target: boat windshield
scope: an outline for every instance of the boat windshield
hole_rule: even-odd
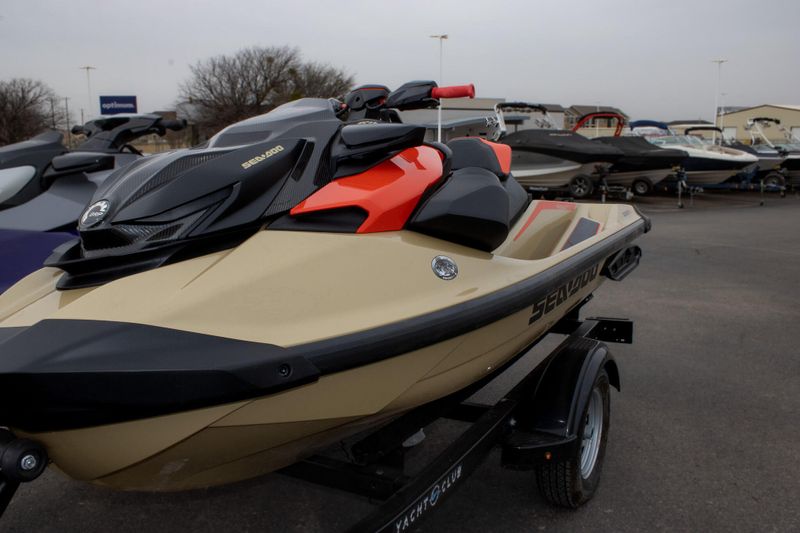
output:
[[[766,144],[754,144],[750,146],[759,154],[776,155],[777,151],[772,147]]]
[[[647,140],[656,145],[661,146],[696,146],[700,147],[704,146],[708,143],[698,137],[690,135],[666,135],[668,136],[648,137]]]
[[[800,151],[800,142],[794,142],[792,143],[783,143],[779,145],[782,149],[790,151]]]

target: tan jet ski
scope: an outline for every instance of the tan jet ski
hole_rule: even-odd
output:
[[[439,88],[432,82],[413,82],[391,92],[380,86],[359,87],[344,101],[303,99],[226,128],[204,147],[158,155],[120,171],[102,185],[80,219],[80,238],[57,249],[44,269],[34,272],[0,296],[0,426],[6,426],[4,476],[9,479],[38,476],[47,460],[70,477],[119,489],[176,490],[227,483],[279,469],[349,435],[386,422],[417,407],[460,390],[492,374],[593,293],[605,278],[620,279],[637,266],[641,251],[631,242],[649,229],[649,222],[631,206],[532,201],[510,173],[510,148],[478,139],[457,139],[447,145],[423,143],[425,128],[391,122],[391,110],[437,105],[437,98],[470,95],[471,88]]]

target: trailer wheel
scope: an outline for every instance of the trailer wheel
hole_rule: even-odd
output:
[[[579,199],[588,197],[593,191],[594,187],[592,181],[588,176],[582,175],[578,175],[571,179],[569,186],[569,190],[572,196]]]
[[[554,463],[546,463],[536,468],[536,480],[541,495],[553,505],[570,508],[576,508],[592,498],[598,486],[606,447],[609,424],[610,410],[609,379],[605,370],[601,369],[595,379],[591,394],[583,413],[583,418],[578,436],[579,444],[572,458]]]
[[[777,173],[773,172],[764,177],[762,181],[764,187],[772,187],[776,188],[785,186],[785,180],[782,175]]]
[[[632,185],[632,190],[636,195],[643,196],[649,193],[651,189],[651,185],[648,181],[644,180],[636,180]]]

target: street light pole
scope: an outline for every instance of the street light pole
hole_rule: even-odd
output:
[[[713,121],[715,128],[717,125],[719,97],[721,81],[721,68],[722,64],[728,61],[727,59],[716,59],[711,62],[716,63],[718,68],[717,85],[715,95],[715,100],[714,121]],[[712,141],[715,142],[716,138],[716,131],[712,131]]]
[[[723,110],[723,111],[719,113],[719,129],[723,130],[721,134],[724,141],[724,117],[726,113],[724,110],[725,105],[725,98],[729,93],[720,92],[720,106]]]
[[[88,102],[87,112],[90,116],[92,112],[92,96],[90,75],[90,71],[96,69],[96,67],[86,65],[88,66],[79,67],[79,68],[86,71],[87,81],[87,88]]]
[[[68,103],[69,97],[65,97],[64,100],[65,112],[66,122],[67,140],[67,144],[68,148],[72,149],[72,141],[70,125],[70,119]]]
[[[448,39],[448,34],[442,34],[440,35],[431,35],[430,38],[434,38],[439,40],[439,78],[438,82],[441,87],[443,81],[443,40]],[[437,123],[437,142],[441,142],[442,109],[442,100],[440,99],[439,101]]]

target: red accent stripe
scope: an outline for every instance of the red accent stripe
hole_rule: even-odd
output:
[[[569,202],[547,201],[539,201],[539,203],[528,218],[523,226],[514,238],[515,242],[527,229],[541,212],[545,210],[560,210],[573,211],[577,208],[576,204]]]
[[[293,208],[289,213],[294,216],[314,212],[350,207],[359,207],[368,213],[367,218],[358,229],[357,233],[365,233],[401,230],[425,191],[442,177],[443,167],[440,152],[431,147],[421,146],[408,149],[360,174],[338,179],[324,186]]]

